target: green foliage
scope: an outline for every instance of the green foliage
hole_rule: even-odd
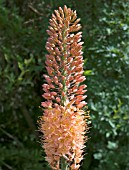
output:
[[[98,0],[74,1],[70,0],[60,1],[53,0],[49,1],[45,0],[30,1],[24,0],[14,0],[10,1],[4,0],[0,0],[0,87],[0,148],[0,169],[5,170],[15,169],[18,170],[27,170],[32,169],[36,170],[43,169],[49,169],[44,159],[45,155],[37,141],[39,141],[36,122],[42,111],[38,107],[43,99],[41,97],[42,93],[41,86],[43,82],[42,74],[45,72],[44,66],[45,54],[45,44],[47,37],[46,31],[51,14],[53,10],[65,4],[73,9],[77,10],[78,15],[81,19],[81,23],[83,27],[83,41],[85,42],[84,51],[84,73],[87,77],[86,84],[88,85],[87,100],[91,116],[91,127],[89,135],[89,140],[87,144],[86,155],[82,165],[83,170],[129,170],[129,85],[129,81],[128,77],[129,71],[129,0],[108,0]]]
[[[0,152],[3,153],[0,158],[1,167],[0,168],[3,169],[14,169],[12,170],[23,169],[28,170],[32,169],[36,170],[41,169],[44,167],[47,167],[47,165],[45,165],[45,162],[43,167],[42,161],[43,163],[44,159],[44,158],[41,157],[41,153],[37,149],[33,150],[32,149],[24,148],[20,149],[22,148],[16,149],[18,148],[12,147],[7,149],[6,147],[2,147],[1,149],[0,147]],[[42,158],[42,160],[40,159]]]
[[[85,53],[88,58],[86,66],[86,70],[92,70],[91,74],[87,77],[88,91],[89,107],[91,111],[92,126],[91,135],[91,139],[88,143],[88,152],[92,152],[93,159],[91,160],[91,164],[89,165],[89,169],[102,170],[109,169],[114,170],[121,169],[129,169],[128,165],[129,133],[129,113],[128,115],[129,105],[128,107],[129,99],[128,93],[129,89],[128,84],[129,83],[128,78],[129,62],[128,53],[129,53],[128,49],[129,45],[128,41],[129,35],[129,17],[128,13],[129,9],[128,2],[114,1],[113,2],[101,4],[101,11],[98,11],[97,17],[94,22],[96,26],[89,30],[89,36],[91,35],[90,43],[85,39],[85,44],[87,48],[85,48]]]

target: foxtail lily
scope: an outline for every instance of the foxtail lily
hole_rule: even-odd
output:
[[[83,100],[86,98],[85,91],[86,85],[81,83],[85,80],[85,76],[83,76],[83,64],[84,62],[82,54],[83,54],[82,49],[83,42],[81,40],[82,32],[78,32],[82,26],[79,23],[80,19],[77,19],[76,11],[71,10],[71,9],[64,6],[64,8],[59,7],[59,9],[54,11],[50,20],[50,24],[49,28],[47,32],[49,36],[46,44],[46,48],[48,52],[45,63],[46,65],[47,74],[45,75],[46,83],[42,85],[44,92],[43,97],[45,98],[45,102],[40,103],[44,109],[44,112],[39,121],[40,130],[43,134],[43,137],[41,138],[41,142],[46,154],[46,159],[53,170],[78,170],[81,162],[83,158],[83,150],[85,146],[84,144],[87,139],[85,134],[88,128],[86,122],[87,117],[85,115],[83,108],[87,103]]]

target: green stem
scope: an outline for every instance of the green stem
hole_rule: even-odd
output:
[[[61,157],[60,160],[60,169],[63,170],[68,170],[69,168],[69,166],[65,158],[63,157]],[[66,82],[66,71],[63,67],[62,69],[62,74],[65,78],[62,82],[63,86],[63,91],[65,94],[66,95],[67,91]],[[63,105],[63,107],[66,101],[66,96],[63,96],[62,95],[61,104]],[[63,41],[66,37],[65,33],[66,35],[65,29],[67,28],[64,28],[63,32],[62,30],[63,37]],[[66,52],[66,45],[67,44],[63,43],[64,53]],[[66,60],[62,54],[62,62],[67,62],[64,60]]]
[[[61,157],[60,160],[60,169],[63,170],[68,170],[68,166],[67,162],[64,157]]]
[[[66,73],[67,75],[65,68],[62,68],[62,74],[65,78],[62,82],[63,86],[63,91],[65,94],[66,95],[67,91],[66,84]],[[65,26],[62,32],[63,37],[63,41],[65,40],[66,36],[66,31],[64,30],[66,30]],[[66,96],[64,96],[63,95],[61,102],[61,103],[64,107],[64,103],[66,102]],[[63,44],[64,52],[63,53],[65,53],[66,51],[66,43],[63,42]],[[65,64],[66,60],[63,55],[65,54],[63,54],[62,57],[62,62],[64,62]]]

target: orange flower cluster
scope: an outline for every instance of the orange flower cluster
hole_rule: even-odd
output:
[[[44,136],[41,141],[46,153],[46,159],[49,163],[53,170],[61,170],[61,158],[63,158],[67,165],[67,169],[76,170],[80,167],[80,162],[83,158],[83,153],[84,143],[86,140],[85,133],[88,129],[86,123],[86,117],[84,114],[83,108],[87,103],[83,101],[86,97],[85,92],[86,85],[81,85],[79,84],[85,80],[85,77],[83,75],[83,65],[82,46],[83,42],[81,42],[82,32],[78,32],[82,26],[79,23],[80,19],[77,19],[76,11],[73,11],[65,6],[63,10],[60,6],[59,10],[55,10],[55,14],[52,14],[52,19],[50,19],[50,23],[49,30],[46,32],[50,35],[46,44],[46,48],[49,53],[46,57],[46,61],[45,62],[48,75],[44,75],[47,84],[43,84],[43,88],[44,92],[43,97],[47,100],[41,104],[44,108],[44,113],[40,120],[40,131],[43,132]]]

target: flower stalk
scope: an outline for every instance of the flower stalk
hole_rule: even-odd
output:
[[[83,158],[83,154],[84,144],[87,139],[85,134],[88,129],[86,122],[87,117],[85,115],[83,108],[87,103],[83,100],[86,98],[85,91],[86,85],[80,85],[85,80],[85,76],[83,76],[83,65],[82,46],[83,42],[81,42],[82,32],[78,32],[82,26],[79,23],[80,19],[77,19],[76,11],[71,10],[65,6],[63,10],[60,6],[59,10],[55,10],[55,12],[50,20],[49,30],[46,31],[49,35],[48,40],[46,44],[46,48],[49,54],[46,55],[46,60],[45,62],[48,75],[44,75],[46,82],[43,86],[44,93],[43,96],[46,101],[41,103],[41,104],[44,109],[44,113],[41,117],[39,123],[40,127],[40,131],[45,135],[41,140],[41,142],[46,154],[46,159],[53,170],[78,170],[81,162]]]

